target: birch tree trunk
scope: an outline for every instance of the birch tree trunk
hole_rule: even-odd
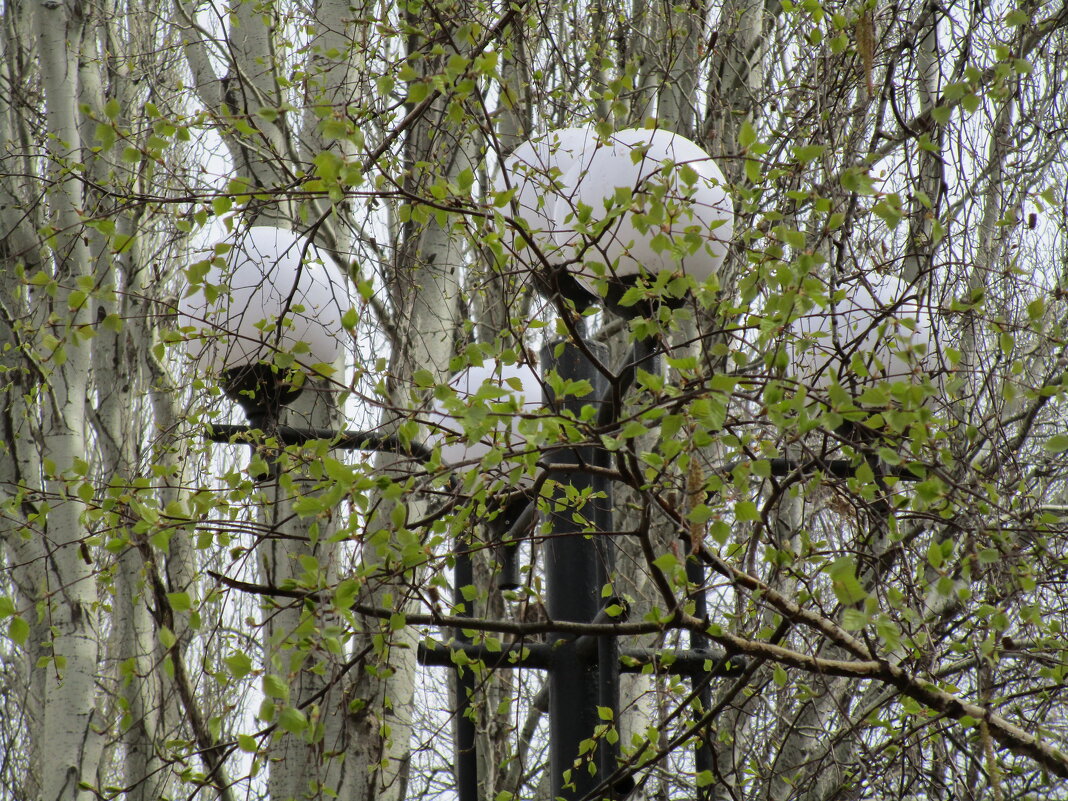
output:
[[[55,235],[51,247],[57,291],[50,301],[54,314],[37,343],[37,351],[46,362],[50,398],[43,420],[43,465],[48,508],[46,529],[48,558],[45,581],[48,622],[52,629],[52,657],[45,669],[44,722],[41,740],[42,798],[51,800],[92,798],[81,784],[95,785],[102,745],[95,693],[100,632],[97,625],[97,595],[90,558],[84,544],[83,504],[77,489],[86,479],[85,410],[91,352],[83,327],[90,323],[90,304],[76,294],[80,279],[91,276],[88,250],[80,234],[83,199],[81,182],[69,168],[80,156],[77,79],[85,9],[79,4],[46,0],[35,5],[42,80],[46,103],[46,125],[53,138],[49,151],[52,180],[48,198]]]
[[[30,493],[40,489],[41,460],[33,444],[40,429],[24,398],[42,381],[39,369],[27,356],[26,342],[30,337],[26,292],[16,276],[15,264],[21,265],[20,246],[33,240],[20,230],[20,215],[11,215],[13,197],[4,197],[0,237],[10,250],[0,256],[0,370],[4,377],[0,390],[0,508],[3,512],[0,535],[5,560],[12,566],[7,575],[14,589],[15,605],[27,630],[14,671],[17,689],[22,692],[22,732],[10,732],[6,739],[12,757],[21,752],[21,759],[15,770],[22,774],[15,791],[21,798],[38,799],[43,775],[42,750],[46,672],[36,668],[39,659],[48,659],[47,643],[50,635],[47,621],[38,617],[34,611],[40,595],[47,551],[37,523],[38,507]],[[0,126],[0,148],[5,132],[18,129],[6,125],[15,121],[6,115]]]
[[[21,773],[16,790],[23,798],[40,799],[45,769],[43,739],[44,734],[46,671],[37,668],[38,661],[50,658],[48,621],[34,613],[41,597],[48,551],[40,523],[41,460],[38,448],[41,421],[28,400],[36,387],[47,386],[33,347],[36,343],[29,288],[19,279],[20,271],[31,274],[49,269],[38,249],[36,231],[44,224],[43,213],[31,201],[32,189],[27,183],[4,180],[0,182],[0,340],[0,412],[0,505],[4,511],[0,530],[16,607],[27,629],[14,673],[23,696],[21,737],[12,731],[5,741],[13,758],[22,749]],[[29,146],[32,116],[6,93],[0,91],[0,152],[14,174],[33,175]],[[20,64],[15,43],[35,31],[35,10],[31,7],[4,16],[3,51],[0,55],[0,73],[6,86],[27,82],[28,74],[17,70]]]
[[[710,67],[707,113],[703,124],[704,136],[714,155],[736,152],[743,123],[751,123],[760,110],[759,98],[763,88],[765,67],[764,58],[767,42],[764,35],[769,16],[767,5],[761,0],[730,0],[720,12]],[[742,179],[744,163],[735,159],[725,159],[721,162],[728,181],[737,182]]]
[[[153,668],[155,649],[155,631],[147,605],[147,582],[140,553],[131,542],[118,556],[115,577],[114,626],[111,636],[109,672],[116,678],[124,712],[119,721],[124,747],[125,786],[130,788],[130,798],[146,801],[160,796],[163,776],[157,754],[162,745],[158,732],[157,711],[161,702],[160,684]],[[93,341],[93,365],[97,399],[94,426],[101,453],[102,480],[111,486],[126,486],[137,472],[137,441],[127,433],[140,427],[146,413],[140,403],[145,387],[138,353],[147,330],[131,322],[119,330],[109,329],[99,332]],[[98,241],[94,261],[100,266],[98,274],[101,285],[114,287],[122,294],[98,299],[97,318],[111,314],[123,320],[137,320],[144,315],[132,313],[118,298],[134,299],[142,291],[129,268],[137,259],[139,248],[135,244],[115,265],[106,245]],[[112,532],[116,539],[131,538],[131,532]]]
[[[397,413],[418,402],[412,381],[417,371],[426,371],[437,381],[445,380],[456,334],[460,274],[465,248],[450,218],[425,213],[418,203],[436,182],[455,181],[463,169],[472,170],[469,133],[447,121],[446,113],[453,100],[447,94],[437,98],[413,127],[406,153],[406,188],[411,195],[413,217],[403,224],[400,248],[388,279],[398,341],[389,358],[394,394],[384,419],[388,426],[396,425]],[[373,622],[356,640],[356,650],[372,653],[350,690],[355,710],[346,764],[349,797],[400,801],[406,797],[410,763],[411,717],[414,694],[415,642],[413,630],[385,631]],[[411,585],[419,583],[418,575],[398,565],[401,538],[413,536],[403,522],[424,507],[410,502],[406,514],[401,514],[398,500],[382,499],[367,520],[359,573],[364,577],[367,603],[404,612],[412,609]],[[437,58],[413,57],[413,65],[423,79],[428,79],[444,66]],[[376,468],[386,473],[399,463],[397,458],[381,454]],[[422,48],[422,37],[413,36],[408,45],[412,57]],[[424,21],[411,19],[421,29]]]
[[[276,801],[333,798],[342,786],[346,715],[344,692],[345,655],[340,648],[323,647],[332,640],[340,644],[338,622],[326,603],[309,610],[302,602],[282,601],[265,609],[263,625],[266,637],[265,669],[286,688],[285,697],[274,699],[282,710],[277,718],[282,724],[268,748],[270,798]],[[280,477],[263,488],[270,500],[263,511],[271,536],[259,549],[260,567],[264,584],[273,587],[302,586],[334,586],[339,578],[338,547],[334,539],[333,514],[324,514],[309,522],[294,511],[294,503],[314,492],[317,482],[307,475],[307,465],[286,465]],[[287,410],[285,423],[296,426],[335,429],[339,426],[336,405],[324,381],[310,381],[302,397]]]
[[[921,287],[927,282],[922,280],[934,267],[933,258],[939,243],[932,238],[942,205],[945,179],[943,173],[945,132],[942,125],[936,124],[930,134],[930,145],[918,148],[915,156],[918,168],[915,180],[911,182],[914,197],[910,216],[907,249],[902,266],[902,278],[909,283],[920,282]],[[939,30],[938,21],[941,13],[933,3],[923,7],[922,17],[918,22],[919,40],[913,52],[916,61],[918,110],[920,115],[929,115],[938,103],[941,89]]]

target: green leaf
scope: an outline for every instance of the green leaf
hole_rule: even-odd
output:
[[[284,730],[293,734],[300,734],[308,727],[308,721],[304,714],[298,709],[291,707],[287,707],[283,709],[278,718],[278,725]]]
[[[113,147],[117,139],[117,132],[113,126],[105,123],[98,123],[95,129],[95,138],[100,144],[101,148],[108,150]]]
[[[285,700],[289,698],[289,687],[281,678],[273,674],[264,674],[262,681],[262,685],[265,695],[271,698]]]
[[[803,232],[787,226],[781,225],[773,228],[773,233],[783,242],[796,250],[803,250],[806,245],[806,238]]]
[[[899,626],[894,622],[885,616],[881,616],[876,625],[876,630],[877,634],[884,645],[889,651],[894,651],[899,648],[901,639],[901,631]]]
[[[656,567],[665,572],[670,571],[676,567],[678,563],[677,557],[672,552],[666,552],[656,559],[655,559],[653,563]]]
[[[348,126],[343,120],[327,119],[320,124],[320,130],[323,137],[328,140],[335,140],[345,138],[349,132]]]
[[[176,644],[177,639],[173,632],[168,628],[164,626],[159,628],[158,635],[159,640],[165,649],[170,649]]]
[[[934,569],[938,570],[944,562],[944,556],[940,543],[932,541],[929,545],[927,551],[927,561]]]
[[[25,646],[29,634],[30,628],[28,623],[20,616],[11,617],[8,630],[9,637],[17,644],[21,646]]]
[[[277,706],[270,698],[264,698],[260,705],[258,713],[258,718],[266,722],[272,722],[276,712]]]
[[[360,584],[356,581],[352,579],[347,579],[340,582],[335,590],[334,599],[334,604],[338,609],[347,610],[351,608],[359,592]]]
[[[947,105],[932,108],[930,112],[933,119],[939,125],[943,125],[947,124],[951,117],[952,113],[952,107]]]
[[[828,569],[832,582],[833,591],[842,605],[850,605],[857,604],[868,596],[856,576],[855,566],[852,559],[847,556],[841,556]]]
[[[1045,441],[1044,448],[1047,452],[1054,453],[1062,453],[1068,451],[1068,434],[1058,434]]]
[[[426,83],[421,81],[408,84],[408,103],[418,103],[425,99],[430,94],[430,86]]]
[[[851,607],[844,610],[842,618],[842,626],[848,631],[857,631],[862,629],[868,624],[869,620],[868,615],[859,609]]]
[[[317,173],[323,180],[332,182],[337,180],[340,171],[344,163],[340,155],[333,151],[325,150],[315,156],[313,160]]]
[[[224,658],[224,662],[230,674],[236,679],[240,679],[249,674],[252,669],[252,663],[251,659],[246,653],[239,651],[234,651]]]
[[[1031,15],[1024,9],[1018,8],[1009,12],[1004,19],[1004,23],[1009,26],[1017,27],[1029,24],[1031,20]]]
[[[233,201],[231,197],[224,195],[216,195],[211,202],[213,211],[216,216],[221,216],[230,211],[233,205]]]
[[[738,144],[743,150],[748,148],[757,141],[757,135],[755,129],[748,120],[743,120],[738,136]]]
[[[786,686],[788,679],[788,675],[782,665],[776,664],[773,673],[773,679],[778,686],[782,687]]]
[[[822,145],[796,145],[792,149],[795,159],[800,162],[806,164],[820,157],[825,152],[826,147]]]
[[[738,521],[758,521],[762,518],[756,505],[753,501],[738,501],[735,506],[735,516]]]
[[[182,592],[176,593],[168,593],[167,598],[173,610],[180,612],[189,611],[193,606],[188,593]]]
[[[892,231],[900,222],[903,217],[903,213],[901,209],[896,207],[885,201],[881,201],[872,206],[872,212],[877,216],[881,218]]]
[[[843,172],[840,178],[840,182],[843,188],[847,191],[863,195],[870,195],[874,193],[874,185],[872,179],[864,169],[856,167],[847,169]]]
[[[688,187],[692,187],[696,185],[699,176],[696,170],[694,170],[689,164],[682,164],[678,169],[679,178],[683,185]]]

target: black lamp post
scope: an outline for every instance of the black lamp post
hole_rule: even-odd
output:
[[[549,636],[547,642],[521,643],[497,651],[475,645],[458,630],[451,643],[424,642],[419,645],[419,660],[426,665],[453,666],[458,652],[493,669],[540,669],[548,671],[550,786],[553,799],[622,798],[635,786],[631,774],[620,770],[617,747],[606,736],[596,737],[598,730],[618,723],[619,676],[622,671],[640,672],[652,665],[659,672],[692,677],[695,686],[707,687],[708,677],[736,674],[745,668],[745,660],[709,650],[703,640],[692,641],[692,649],[671,652],[670,665],[663,664],[653,649],[620,648],[615,636],[579,637],[563,633]],[[566,470],[567,485],[580,492],[591,490],[591,500],[579,507],[564,503],[562,492],[550,500],[551,507],[559,503],[562,510],[551,513],[544,547],[545,602],[551,621],[611,624],[608,607],[621,605],[618,597],[601,598],[601,590],[612,575],[614,543],[597,533],[612,530],[612,486],[599,468],[607,467],[607,452],[591,445],[554,449],[545,460],[547,470]],[[586,354],[592,351],[603,365],[605,354],[591,342],[565,342],[548,345],[541,354],[543,370],[564,380],[588,381],[594,388],[597,405],[604,411],[613,408],[613,395],[626,390],[626,385],[613,387]],[[465,669],[457,682],[456,719],[458,793],[461,801],[478,801],[475,727],[470,718],[469,693],[475,688],[471,671]],[[461,589],[473,581],[470,552],[462,546],[457,549],[454,580],[457,604],[465,604]],[[557,413],[577,415],[589,400],[572,396],[548,401]],[[644,343],[630,352],[616,378],[628,384],[633,375],[634,361],[646,359]],[[687,577],[699,587],[704,583],[703,568],[696,559],[689,559]],[[530,525],[523,517],[534,511],[531,503],[516,519],[510,538]],[[589,758],[579,759],[585,741],[596,740],[596,750]],[[601,718],[600,709],[611,710],[610,721]],[[698,614],[702,614],[703,593],[699,593]],[[706,765],[709,760],[699,754],[698,765]]]
[[[524,243],[538,248],[551,269],[539,271],[542,288],[563,303],[572,302],[580,311],[597,299],[595,280],[607,279],[606,307],[625,315],[643,312],[642,305],[622,308],[626,287],[637,283],[647,271],[679,270],[679,253],[652,240],[666,228],[671,236],[695,235],[703,243],[681,261],[684,270],[699,281],[717,271],[732,233],[733,209],[717,166],[695,144],[665,131],[624,131],[600,142],[590,129],[567,129],[521,145],[506,162],[497,189],[515,188],[514,211],[525,227]],[[426,664],[452,665],[454,649],[499,667],[534,667],[549,670],[550,790],[552,798],[624,797],[634,786],[633,778],[619,767],[617,750],[608,736],[597,739],[594,759],[577,759],[605,724],[598,709],[609,709],[611,726],[618,723],[620,670],[643,669],[657,659],[653,651],[620,648],[615,637],[578,638],[558,635],[548,643],[525,644],[505,660],[458,637],[453,644],[422,645],[419,658]],[[597,468],[608,467],[608,452],[591,445],[554,450],[546,460],[548,469],[566,464],[569,486],[593,498],[581,507],[551,513],[544,553],[547,610],[552,621],[611,622],[608,610],[618,599],[601,599],[601,591],[612,576],[615,544],[597,532],[612,531],[612,485]],[[554,343],[542,351],[542,368],[564,380],[588,381],[599,403],[597,424],[610,427],[639,364],[651,371],[655,342],[638,341],[616,375],[603,374],[604,355],[584,335],[581,318],[572,325],[581,342]],[[706,639],[695,636],[688,651],[673,652],[669,672],[692,676],[701,700],[708,706],[708,677],[741,670],[744,661],[708,651]],[[477,801],[473,730],[467,723],[467,701],[463,687],[457,703],[460,801]],[[670,217],[637,225],[628,210],[598,219],[616,201],[618,187],[629,188],[635,197],[653,187]],[[548,400],[558,413],[578,415],[589,400],[571,397]],[[699,588],[704,584],[703,566],[694,558],[687,565],[687,577]],[[457,580],[467,580],[469,557],[463,552],[457,558]],[[708,745],[700,746],[696,759],[700,770],[709,768]],[[694,594],[699,615],[704,613],[704,594]],[[594,220],[586,216],[581,234],[577,221],[591,208]],[[589,273],[587,265],[602,264]]]

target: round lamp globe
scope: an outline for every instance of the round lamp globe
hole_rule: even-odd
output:
[[[276,362],[278,354],[286,354],[286,367],[291,360],[307,373],[316,372],[316,365],[331,365],[339,359],[348,336],[340,322],[348,303],[343,275],[333,260],[319,253],[310,241],[287,230],[265,226],[255,226],[235,233],[204,254],[204,260],[213,259],[202,283],[179,302],[180,325],[196,329],[190,350],[208,372],[218,374],[253,365]]]
[[[564,259],[572,264],[578,280],[590,289],[598,278],[627,282],[643,273],[653,275],[663,271],[687,274],[699,283],[720,272],[733,232],[734,209],[723,174],[707,152],[683,136],[662,129],[627,129],[614,134],[606,145],[594,150],[591,156],[577,161],[563,180],[554,211],[554,237]]]
[[[527,364],[506,365],[496,362],[488,362],[480,366],[473,366],[460,372],[448,382],[455,395],[455,400],[436,400],[426,420],[431,430],[431,440],[442,442],[441,456],[444,464],[463,465],[479,461],[495,448],[513,450],[524,446],[526,439],[519,431],[521,415],[534,413],[544,405],[543,385],[535,370]],[[466,410],[477,405],[480,411],[472,415],[465,414]]]
[[[564,180],[576,164],[588,162],[596,144],[596,135],[592,127],[575,127],[556,130],[522,143],[506,158],[493,183],[493,190],[498,193],[515,189],[513,202],[501,207],[502,214],[512,217],[526,227],[535,245],[551,263],[555,263],[554,214],[556,198],[560,193],[571,191]],[[523,236],[510,227],[507,238],[515,252],[522,252],[525,242]],[[540,260],[534,255],[524,259],[534,265]]]
[[[794,321],[791,326],[792,341],[789,351],[790,370],[796,378],[813,388],[822,390],[837,382],[857,393],[879,381],[910,381],[928,371],[936,351],[935,333],[932,314],[905,282],[893,276],[872,276],[865,280],[838,287],[845,290],[845,296],[826,309],[816,309]]]

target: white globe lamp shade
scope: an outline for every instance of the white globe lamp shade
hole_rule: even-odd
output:
[[[686,274],[699,283],[720,272],[733,232],[734,209],[723,174],[708,154],[694,142],[667,130],[628,129],[612,135],[609,145],[597,149],[590,158],[575,163],[562,183],[569,191],[560,194],[555,209],[554,236],[565,260],[575,260],[576,278],[590,289],[599,276],[629,282],[642,273],[654,275],[664,270]],[[577,219],[587,230],[582,234],[575,232]]]
[[[464,465],[481,461],[493,448],[512,449],[522,448],[527,440],[519,432],[519,415],[534,413],[544,405],[543,385],[535,370],[527,364],[504,365],[493,361],[480,366],[474,366],[460,372],[448,382],[455,393],[455,400],[435,400],[432,411],[427,415],[432,441],[442,441],[441,453],[442,463],[449,465]],[[465,422],[463,408],[477,405],[489,408],[487,415],[477,414]]]
[[[335,363],[341,355],[347,336],[339,320],[348,303],[342,273],[333,260],[319,253],[307,240],[287,230],[258,225],[230,236],[222,243],[230,248],[215,259],[204,278],[204,286],[183,298],[178,305],[182,325],[199,329],[191,350],[212,373],[274,360],[277,353],[292,354],[297,364],[311,372],[314,365]]]
[[[249,415],[265,413],[263,405],[251,396],[266,393],[268,406],[287,403],[299,393],[299,385],[280,386],[288,370],[316,375],[339,360],[348,336],[341,324],[341,315],[348,306],[346,287],[341,271],[332,259],[319,253],[307,239],[277,227],[257,226],[236,232],[205,253],[204,259],[213,259],[200,285],[179,302],[180,325],[197,330],[190,340],[190,354],[205,372],[223,376],[229,394],[242,403]]]
[[[501,208],[502,213],[512,217],[526,226],[535,245],[553,263],[556,246],[554,235],[556,198],[562,192],[570,192],[564,181],[574,165],[588,161],[598,141],[593,127],[575,127],[555,130],[522,143],[505,159],[493,185],[495,193],[515,189],[513,201]],[[522,252],[526,240],[512,228],[506,236],[516,252]],[[524,260],[534,267],[540,260],[533,254]]]
[[[791,371],[798,380],[817,390],[824,390],[835,382],[858,393],[880,381],[913,381],[931,370],[936,356],[935,326],[930,309],[920,301],[906,283],[892,276],[873,276],[867,282],[861,281],[838,287],[845,290],[845,296],[828,309],[815,309],[794,321],[791,326],[792,343],[788,351]]]

